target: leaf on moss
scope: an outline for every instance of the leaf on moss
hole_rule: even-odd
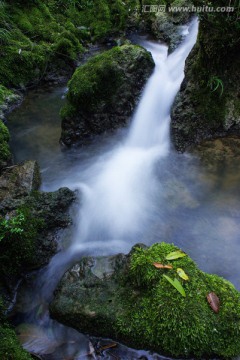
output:
[[[189,281],[189,276],[187,275],[183,269],[179,268],[177,268],[177,272],[178,274],[182,279],[187,281],[188,279]]]
[[[175,278],[173,281],[171,278],[164,274],[163,276],[167,279],[169,283],[171,283],[172,286],[184,297],[186,297],[186,295],[185,291],[180,282]]]
[[[175,251],[168,254],[165,259],[168,260],[173,260],[187,256],[185,255],[187,254],[179,250],[177,251]]]
[[[215,313],[219,313],[220,301],[217,295],[213,292],[212,292],[207,295],[207,300],[210,306]]]
[[[155,268],[162,269],[171,269],[174,268],[170,265],[164,265],[160,263],[154,262],[153,265]]]

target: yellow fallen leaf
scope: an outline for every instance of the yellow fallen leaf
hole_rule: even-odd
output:
[[[185,280],[189,280],[189,276],[187,275],[183,269],[179,268],[177,268],[177,272],[180,277]]]

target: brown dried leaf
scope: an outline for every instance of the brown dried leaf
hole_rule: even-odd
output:
[[[171,269],[174,268],[170,265],[165,265],[155,262],[154,261],[153,266],[159,269]]]
[[[117,347],[117,343],[112,343],[101,347],[100,349],[101,351],[106,350],[108,349]]]
[[[210,306],[215,313],[219,313],[220,301],[217,295],[213,292],[212,292],[207,295],[207,300]]]

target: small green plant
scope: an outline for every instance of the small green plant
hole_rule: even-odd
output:
[[[23,225],[25,221],[25,217],[23,213],[19,210],[17,210],[17,215],[10,218],[8,217],[4,219],[0,222],[0,241],[2,240],[9,235],[19,234],[23,233],[24,229],[23,230]]]
[[[218,90],[220,90],[220,96],[222,96],[224,89],[223,81],[219,78],[216,76],[212,76],[208,82],[207,86],[210,87],[211,91],[214,92]]]
[[[14,276],[18,275],[23,271],[31,267],[34,263],[36,241],[38,232],[44,225],[42,219],[35,218],[32,212],[32,209],[24,205],[15,211],[13,215],[0,218],[0,274],[3,276]]]

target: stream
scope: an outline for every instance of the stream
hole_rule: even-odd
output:
[[[12,135],[11,144],[16,162],[35,158],[41,167],[42,183],[41,190],[52,191],[64,186],[79,191],[80,205],[74,207],[72,214],[75,222],[63,235],[59,245],[61,250],[51,261],[47,267],[31,274],[20,290],[15,308],[15,323],[21,334],[20,338],[26,349],[41,356],[44,360],[71,359],[134,359],[163,360],[168,358],[150,352],[130,349],[122,345],[98,355],[93,352],[92,344],[99,340],[88,337],[49,318],[48,305],[57,284],[66,269],[83,255],[112,255],[120,252],[128,253],[134,244],[141,242],[147,245],[162,241],[173,243],[189,254],[202,270],[222,276],[231,281],[240,291],[240,245],[239,241],[240,225],[240,191],[239,187],[240,175],[240,164],[225,163],[222,167],[210,168],[203,166],[196,157],[189,154],[177,154],[171,145],[169,132],[171,106],[183,80],[185,60],[196,40],[198,24],[195,19],[185,31],[186,35],[182,43],[172,54],[168,55],[168,49],[165,45],[139,37],[138,42],[152,53],[156,66],[144,90],[138,106],[128,128],[119,129],[114,135],[103,135],[91,144],[83,148],[74,147],[69,150],[62,151],[59,146],[60,130],[60,122],[59,111],[64,102],[67,87],[41,88],[33,91],[27,95],[22,105],[9,115],[8,124]],[[105,344],[112,340],[100,340]]]

